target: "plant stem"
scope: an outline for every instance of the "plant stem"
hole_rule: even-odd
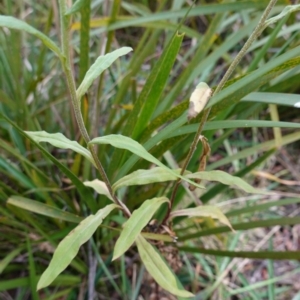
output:
[[[220,92],[223,87],[228,80],[239,63],[253,42],[262,32],[265,28],[265,22],[270,12],[278,0],[270,0],[270,1],[256,27],[246,42],[233,61],[226,72],[223,77],[214,91],[212,95],[213,96]],[[211,108],[211,107],[204,110],[202,118],[189,151],[184,163],[183,167],[182,167],[180,175],[183,175],[195,151],[201,134],[204,126],[208,118]],[[164,223],[168,218],[171,211],[178,188],[180,184],[181,180],[180,179],[176,181],[170,200],[170,202],[167,213],[162,223]]]
[[[63,69],[67,80],[67,83],[71,98],[75,116],[80,132],[86,143],[88,144],[91,140],[85,126],[80,107],[80,99],[77,99],[76,92],[76,87],[73,74],[71,68],[71,62],[69,49],[70,45],[69,32],[69,26],[70,16],[65,16],[66,8],[66,0],[59,0],[60,11],[61,31],[61,37],[62,51],[64,56],[64,60],[62,62]],[[111,196],[116,204],[122,207],[123,210],[127,216],[130,216],[131,214],[127,207],[114,195],[111,185],[104,169],[101,163],[98,158],[96,150],[94,145],[87,145],[90,151],[95,162],[97,168],[100,173],[102,179],[105,183]]]

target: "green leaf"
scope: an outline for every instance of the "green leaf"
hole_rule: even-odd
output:
[[[22,251],[24,247],[19,247],[21,248],[17,248],[9,252],[8,255],[5,256],[0,262],[0,275],[3,271],[17,255]]]
[[[39,300],[39,297],[36,289],[37,281],[36,270],[35,261],[33,257],[32,248],[32,247],[29,239],[27,235],[26,239],[27,243],[27,252],[29,264],[28,268],[29,270],[29,279],[31,294],[31,299],[34,300]]]
[[[254,102],[270,104],[299,107],[300,98],[299,94],[278,93],[266,92],[255,92],[249,94],[241,99],[241,102]]]
[[[131,173],[123,177],[113,184],[112,188],[114,192],[118,189],[125,186],[138,185],[145,185],[151,183],[159,182],[172,181],[176,180],[178,177],[172,174],[164,168],[160,167],[156,167],[148,170],[144,170],[142,169]],[[180,174],[181,169],[176,169],[178,170],[173,170],[174,173]]]
[[[282,128],[300,128],[300,124],[295,122],[270,121],[262,120],[225,120],[223,121],[212,121],[205,123],[203,130],[204,131],[223,129],[238,128],[271,128],[275,127]],[[186,134],[195,133],[199,127],[199,122],[194,124],[186,125],[176,129],[167,137],[169,138],[185,135]],[[300,97],[298,97],[299,102],[300,104]],[[288,105],[288,102],[285,104]]]
[[[160,197],[158,198],[154,198],[146,201],[137,209],[133,212],[131,217],[125,222],[124,227],[118,239],[114,248],[113,260],[119,257],[128,250],[142,230],[149,222],[156,211],[162,204],[170,201],[165,197]]]
[[[94,215],[91,215],[86,218],[60,242],[56,250],[48,267],[41,276],[37,286],[37,291],[51,284],[56,277],[67,267],[77,254],[81,245],[88,241],[97,229],[102,222],[105,217],[114,209],[118,207],[116,204],[111,204],[100,210]]]
[[[144,147],[134,140],[130,138],[125,136],[112,134],[113,135],[109,135],[101,137],[96,138],[89,142],[89,144],[109,144],[115,147],[128,150],[133,153],[145,159],[146,160],[151,162],[165,169],[166,171],[175,176],[182,179],[199,188],[203,188],[202,186],[197,184],[185,177],[178,174],[173,170],[170,169],[163,164],[157,159],[148,152],[146,150]]]
[[[251,164],[241,169],[233,175],[240,178],[246,175],[256,168],[260,165],[274,153],[275,149],[271,149],[263,154]],[[201,195],[201,199],[204,204],[217,195],[223,192],[225,194],[229,187],[220,183],[215,185],[212,188],[208,189],[205,193]]]
[[[145,128],[150,120],[160,99],[160,97],[164,89],[171,72],[173,66],[178,54],[184,35],[184,34],[175,33],[171,40],[156,63],[151,72],[147,80],[139,97],[134,105],[134,111],[137,110],[138,114],[131,119],[131,124],[134,129],[131,136],[135,138],[139,137],[141,133]],[[129,134],[123,134],[126,135],[131,135]]]
[[[267,63],[257,70],[250,73],[236,81],[232,84],[222,90],[217,94],[211,98],[207,105],[207,108],[211,107],[220,102],[220,106],[216,110],[226,106],[230,103],[230,105],[239,101],[243,97],[253,90],[254,85],[258,86],[263,84],[269,75],[274,78],[274,75],[279,75],[288,66],[289,60],[297,64],[299,57],[293,58],[299,54],[300,46],[298,46],[271,60]],[[234,97],[236,99],[234,101],[230,98]],[[216,113],[212,111],[213,115]]]
[[[2,118],[14,128],[18,133],[26,138],[29,138],[42,153],[60,169],[72,182],[76,187],[81,197],[81,198],[87,205],[91,210],[92,212],[96,212],[97,210],[97,205],[90,190],[84,186],[82,182],[66,167],[62,164],[53,156],[43,148],[40,144],[36,142],[20,128],[13,122],[2,113],[0,111],[0,117]]]
[[[212,255],[219,256],[231,257],[235,258],[238,257],[242,258],[263,259],[286,260],[299,260],[300,258],[300,251],[280,251],[276,252],[272,251],[260,251],[256,252],[248,251],[228,251],[199,248],[200,247],[179,247],[179,250],[182,251],[190,253],[199,253]]]
[[[253,146],[240,151],[237,153],[230,156],[225,157],[207,166],[207,170],[211,170],[232,162],[232,161],[237,160],[248,157],[261,151],[266,151],[276,147],[276,144],[274,138],[273,140],[267,141]],[[299,140],[300,138],[300,132],[296,130],[296,132],[283,136],[282,141],[282,145],[286,145],[294,142]]]
[[[241,178],[233,176],[225,172],[218,170],[214,170],[212,171],[206,171],[198,172],[186,175],[185,176],[189,178],[205,180],[212,181],[217,181],[226,185],[234,186],[239,188],[249,193],[266,194],[270,194],[270,192],[262,191],[254,188],[243,180]]]
[[[140,26],[149,23],[154,24],[162,20],[166,20],[179,18],[183,18],[187,12],[188,8],[183,8],[179,10],[170,10],[148,14],[145,16],[130,17],[113,23],[108,26],[104,26],[101,22],[103,29],[99,32],[103,32],[132,26]],[[247,9],[264,9],[269,1],[262,0],[264,1],[241,1],[229,3],[224,3],[204,4],[198,5],[192,8],[189,14],[189,17],[196,16],[209,15],[214,14],[219,12],[221,13],[228,12],[239,11]]]
[[[175,33],[168,44],[164,49],[162,53],[152,69],[144,85],[142,90],[134,104],[133,110],[130,113],[122,130],[122,135],[131,137],[136,140],[139,138],[141,133],[147,125],[153,114],[158,103],[168,78],[170,77],[171,70],[180,48],[183,37],[183,34]],[[109,174],[115,173],[115,170],[119,169],[119,167],[125,159],[126,154],[120,150],[116,149],[113,154],[109,168]],[[126,89],[127,91],[128,85],[127,82]],[[129,69],[133,72],[133,68]],[[135,75],[131,73],[133,77]],[[118,98],[118,93],[116,97]]]
[[[264,84],[270,82],[274,78],[284,72],[299,65],[300,57],[298,57],[293,59],[287,60],[279,66],[276,64],[275,68],[270,71],[266,74],[262,75],[256,72],[260,71],[260,69],[251,73],[244,77],[247,77],[255,73],[254,76],[251,76],[251,81],[245,85],[239,86],[238,83],[243,77],[236,79],[231,80],[227,82],[226,86],[230,87],[232,84],[234,87],[234,92],[227,96],[219,103],[213,107],[209,117],[211,118],[235,104],[240,101],[240,99],[247,95]],[[149,125],[146,131],[145,135],[150,136],[153,131],[157,128],[179,116],[188,108],[188,99],[180,104],[168,111],[163,113],[155,119]],[[161,132],[161,139],[157,143],[169,137],[170,132],[165,136],[164,131],[170,126],[178,120],[175,120],[166,127],[159,132],[159,135]],[[166,151],[169,141],[166,141],[159,144],[156,148],[160,148],[159,152]],[[179,138],[173,139],[175,144],[175,142]],[[149,141],[156,137],[157,136],[153,136]],[[208,104],[210,105],[212,98]],[[202,118],[200,114],[199,119]]]
[[[156,249],[149,243],[140,235],[137,238],[136,242],[141,259],[149,273],[160,286],[172,294],[177,296],[186,298],[195,296],[193,294],[185,290],[181,289],[177,281],[178,280],[163,259]]]
[[[43,215],[57,219],[66,221],[70,222],[79,223],[82,219],[82,218],[71,213],[64,211],[61,210],[55,207],[50,206],[43,203],[19,196],[12,196],[8,199],[7,204],[13,205],[17,207],[22,208],[29,211]]]
[[[75,13],[79,11],[86,4],[86,0],[78,0],[65,12],[65,16],[67,16]]]
[[[168,218],[172,218],[180,216],[199,217],[209,217],[217,219],[221,222],[226,225],[232,230],[233,230],[232,226],[227,218],[218,207],[214,206],[199,206],[197,207],[191,208],[174,211],[170,213],[170,217]]]
[[[248,214],[256,212],[256,211],[261,212],[268,209],[269,208],[277,206],[288,205],[298,203],[300,202],[300,198],[285,198],[285,199],[277,201],[269,201],[265,203],[256,205],[250,205],[246,207],[239,209],[235,210],[231,210],[227,212],[226,211],[226,216],[229,217],[235,216],[239,216],[243,214]]]
[[[115,60],[121,56],[125,55],[131,51],[132,51],[132,48],[128,47],[123,47],[121,48],[116,50],[103,56],[99,56],[92,66],[90,68],[86,74],[82,82],[78,88],[76,92],[77,99],[81,99],[81,98],[87,91],[95,79],[105,70],[110,67],[110,66]]]
[[[21,278],[6,280],[1,280],[0,291],[4,291],[17,288],[24,287],[29,287],[30,281],[31,280],[27,277],[23,277]],[[61,286],[72,286],[80,284],[82,282],[81,278],[77,275],[78,276],[72,275],[60,275],[53,281],[52,285],[57,287],[58,283]],[[49,299],[49,297],[46,298]]]
[[[25,31],[37,37],[38,38],[51,50],[62,60],[63,58],[63,54],[55,43],[45,35],[44,34],[33,27],[22,21],[16,18],[9,16],[0,15],[0,27],[5,27],[18,30]]]
[[[25,133],[31,137],[34,141],[38,143],[43,142],[47,142],[54,146],[58,148],[65,149],[70,149],[82,155],[86,158],[93,164],[95,165],[94,159],[93,158],[89,150],[80,145],[77,141],[72,141],[67,138],[61,133],[48,133],[45,131],[25,131]]]
[[[109,192],[105,183],[104,182],[97,179],[96,179],[92,181],[86,181],[82,183],[86,186],[91,187],[99,194],[104,195],[110,199],[110,200],[114,200],[113,199]]]
[[[283,226],[286,225],[291,225],[300,224],[300,217],[282,217],[284,218],[279,218],[266,220],[252,221],[248,221],[244,223],[238,223],[232,224],[232,225],[236,231],[241,230],[247,230],[255,228],[264,227],[269,227],[279,225]],[[186,234],[180,237],[179,236],[179,241],[183,241],[201,237],[204,236],[213,235],[223,233],[230,231],[227,227],[221,226],[223,227],[218,227],[210,229],[206,229],[192,234]]]

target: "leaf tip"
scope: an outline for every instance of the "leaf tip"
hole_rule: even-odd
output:
[[[117,259],[119,257],[117,256],[113,256],[111,261],[113,261]]]
[[[40,279],[37,284],[36,292],[37,291],[38,291],[45,287],[46,286],[42,283],[44,282],[41,282],[41,279]]]
[[[112,260],[113,261],[119,258],[121,255],[120,253],[116,253],[116,252],[114,249]]]

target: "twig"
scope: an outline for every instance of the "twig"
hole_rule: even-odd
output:
[[[64,56],[64,60],[62,60],[62,64],[63,68],[67,81],[68,87],[70,94],[74,111],[75,116],[80,132],[86,143],[88,144],[91,140],[85,126],[80,107],[80,99],[77,99],[76,92],[76,88],[73,74],[71,68],[69,47],[70,47],[69,31],[69,27],[70,17],[65,15],[66,9],[66,0],[59,0],[60,11],[61,29],[61,35],[62,51]],[[112,196],[114,202],[120,206],[121,206],[126,215],[130,216],[131,214],[127,207],[116,197],[112,190],[112,187],[104,169],[101,163],[98,158],[96,150],[94,145],[87,145],[91,153],[102,179],[105,183],[111,196]]]

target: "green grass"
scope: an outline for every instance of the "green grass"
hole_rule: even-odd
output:
[[[67,269],[47,288],[36,292],[37,282],[49,263],[58,244],[80,221],[112,202],[104,196],[97,194],[82,182],[101,178],[93,164],[79,154],[44,143],[40,144],[28,137],[24,131],[61,132],[69,139],[86,146],[73,113],[65,76],[63,51],[60,42],[58,5],[39,1],[24,3],[7,0],[0,7],[0,14],[21,19],[27,24],[0,17],[0,233],[0,291],[18,299],[67,299],[90,298],[99,294],[111,299],[137,299],[155,291],[134,245],[118,260],[111,262],[113,249],[127,216],[116,210],[103,222],[90,240],[81,247],[78,254]],[[205,182],[206,190],[189,191],[186,186],[180,185],[174,201],[174,207],[182,208],[193,207],[201,201],[221,208],[235,229],[235,233],[210,218],[176,218],[172,228],[179,237],[178,248],[184,265],[177,274],[182,286],[195,294],[195,299],[228,299],[234,295],[241,299],[291,299],[297,292],[293,280],[299,273],[300,250],[293,243],[293,228],[300,225],[298,189],[300,179],[295,174],[299,168],[298,153],[300,136],[299,129],[299,86],[300,58],[299,27],[296,21],[296,12],[292,12],[265,29],[260,37],[254,42],[222,90],[211,98],[206,108],[212,108],[202,130],[212,149],[206,171],[220,169],[243,179],[255,187],[273,192],[270,196],[256,195],[252,197],[219,183]],[[113,0],[106,6],[100,1],[87,1],[84,7],[73,13],[71,32],[71,64],[76,86],[80,85],[86,72],[99,55],[109,53],[124,46],[132,47],[133,51],[117,60],[94,81],[80,105],[84,122],[91,139],[111,134],[120,134],[133,138],[165,166],[175,169],[182,167],[198,128],[203,121],[203,112],[188,123],[186,117],[190,94],[201,80],[215,89],[234,58],[256,26],[268,1],[238,1],[207,4],[197,1],[192,9],[183,1],[129,1]],[[97,154],[111,184],[134,171],[152,167],[151,163],[130,152],[107,145],[98,145]],[[174,181],[126,187],[118,190],[116,196],[123,201],[131,212],[139,207],[145,200],[157,197],[172,197]],[[266,172],[282,179],[295,181],[298,185],[286,185],[256,176],[253,170]],[[190,172],[197,172],[202,148],[200,142],[187,168]],[[269,17],[277,16],[287,3],[279,0]],[[167,208],[163,205],[154,216],[160,221],[164,218]],[[283,241],[289,235],[290,242],[285,245]]]

